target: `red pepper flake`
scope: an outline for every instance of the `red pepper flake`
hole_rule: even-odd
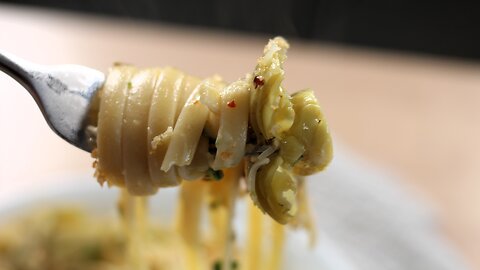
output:
[[[232,101],[227,102],[227,106],[231,108],[235,108],[236,106],[236,104],[234,100],[230,100]]]
[[[261,76],[255,76],[254,81],[253,81],[255,85],[255,89],[256,89],[260,86],[263,86],[264,84],[264,78]]]

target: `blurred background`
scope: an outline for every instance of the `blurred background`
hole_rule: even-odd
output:
[[[472,269],[480,269],[480,137],[480,15],[475,1],[447,1],[431,3],[415,1],[228,1],[210,0],[204,1],[106,0],[62,1],[58,0],[6,1],[0,2],[0,48],[36,62],[45,64],[74,63],[86,65],[105,71],[115,60],[144,66],[173,65],[200,77],[219,73],[228,81],[234,80],[252,69],[268,38],[278,35],[286,36],[291,44],[286,70],[286,87],[292,92],[307,87],[313,88],[326,114],[341,157],[348,155],[359,165],[385,174],[390,186],[410,194],[402,199],[418,201],[418,208],[428,208],[434,218],[429,223]],[[33,100],[19,85],[0,73],[0,198],[14,197],[27,188],[40,189],[51,176],[74,172],[91,173],[89,155],[66,144],[49,130]],[[390,263],[378,269],[441,269]],[[370,186],[363,176],[357,175],[358,182]]]
[[[296,1],[292,0],[271,0],[259,1],[255,0],[237,1],[210,0],[202,1],[187,0],[169,1],[141,0],[137,1],[125,0],[111,0],[97,1],[93,0],[75,1],[49,0],[26,0],[8,1],[3,0],[0,2],[82,12],[100,15],[200,27],[204,27],[249,33],[263,33],[327,42],[385,49],[391,49],[457,57],[475,60],[480,58],[480,37],[477,32],[480,22],[478,5],[473,1],[444,1],[436,3],[398,0],[384,1],[363,1],[343,0],[339,1],[309,0]]]

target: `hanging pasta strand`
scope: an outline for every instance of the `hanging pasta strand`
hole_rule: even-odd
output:
[[[313,215],[308,197],[307,190],[306,186],[307,184],[304,178],[305,177],[297,176],[298,183],[299,183],[297,196],[298,210],[297,214],[290,224],[292,226],[295,228],[300,228],[305,229],[309,236],[309,244],[312,249],[315,246],[317,237],[317,231],[315,225],[314,215]]]
[[[134,197],[124,190],[122,190],[118,204],[119,213],[120,213],[124,229],[127,236],[128,247],[126,256],[127,256],[129,264],[132,269],[144,270],[148,270],[148,265],[145,259],[145,248],[147,228],[148,221],[147,220],[147,201],[146,197]]]
[[[264,269],[273,270],[279,270],[282,263],[282,253],[285,240],[285,230],[284,226],[272,220],[271,219],[270,224],[271,230],[272,232],[270,240],[271,240],[271,246],[267,261],[267,267]]]
[[[190,270],[206,270],[205,260],[201,258],[204,256],[201,246],[202,245],[201,232],[201,209],[203,204],[206,185],[200,181],[183,181],[180,189],[179,202],[178,206],[176,224],[176,228],[180,235],[184,244],[183,246],[186,256],[186,267]]]
[[[259,269],[259,266],[262,265],[264,232],[263,228],[264,224],[264,216],[262,212],[250,201],[248,201],[248,221],[247,233],[248,237],[247,239],[244,257],[244,264],[246,270],[254,270]]]
[[[232,269],[234,262],[234,234],[232,221],[235,214],[235,202],[238,195],[239,183],[239,179],[242,172],[242,165],[236,167],[224,170],[222,179],[220,181],[212,179],[209,182],[209,193],[210,197],[209,208],[209,215],[212,226],[212,230],[211,230],[213,246],[215,245],[214,256],[220,256],[220,260],[216,261],[216,263],[221,263],[223,269],[228,270]]]

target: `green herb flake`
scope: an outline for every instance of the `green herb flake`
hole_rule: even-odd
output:
[[[222,170],[214,170],[211,168],[210,167],[207,171],[207,174],[209,178],[217,181],[221,180],[224,176],[224,174]]]
[[[222,267],[223,263],[219,260],[217,260],[213,265],[212,270],[222,270]],[[240,268],[238,268],[238,262],[236,260],[232,260],[234,261],[231,261],[231,269],[235,270]]]
[[[212,201],[211,203],[210,201],[209,208],[213,210],[219,207],[219,205],[220,205],[218,201]]]
[[[216,261],[213,266],[212,270],[221,270],[222,268],[222,263],[220,261]]]
[[[98,244],[94,243],[90,243],[83,247],[83,257],[88,260],[91,261],[100,261],[102,258],[102,252],[101,248]]]
[[[128,89],[131,89],[133,86],[132,82],[130,80],[127,85]]]

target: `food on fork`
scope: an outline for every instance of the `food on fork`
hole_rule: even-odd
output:
[[[311,215],[305,177],[325,169],[332,159],[332,143],[325,117],[311,89],[305,89],[290,95],[282,85],[285,73],[283,67],[289,45],[282,37],[276,37],[267,44],[253,71],[230,84],[217,75],[201,79],[172,67],[156,68],[138,68],[132,65],[116,64],[111,68],[93,106],[93,120],[88,130],[94,134],[95,147],[93,151],[95,175],[100,183],[122,188],[117,210],[122,220],[120,228],[99,219],[91,219],[78,212],[69,209],[35,216],[22,223],[9,226],[8,234],[0,235],[0,269],[70,269],[68,263],[83,269],[172,269],[205,270],[209,269],[278,270],[282,263],[282,249],[285,238],[285,225],[306,230],[314,241],[315,231]],[[154,227],[148,220],[148,196],[157,193],[160,188],[170,188],[179,186],[175,229]],[[248,213],[246,220],[247,238],[244,246],[237,245],[233,223],[236,201],[247,197]],[[21,254],[28,254],[37,259],[35,264],[25,264]],[[40,245],[31,245],[30,241],[18,236],[27,235]]]
[[[205,201],[217,206],[210,209],[210,221],[217,234],[217,253],[222,254],[224,265],[229,266],[233,256],[232,223],[235,199],[248,192],[253,204],[280,224],[292,224],[313,230],[309,209],[304,177],[323,170],[332,159],[332,145],[325,118],[312,91],[308,89],[290,95],[282,85],[285,73],[283,67],[289,45],[282,37],[275,37],[266,45],[263,56],[259,58],[254,71],[231,83],[224,82],[218,75],[202,79],[192,76],[172,67],[139,69],[130,65],[117,65],[111,68],[101,92],[97,128],[97,148],[92,152],[95,159],[96,175],[100,183],[126,188],[125,198],[155,194],[159,188],[181,186],[178,216],[178,228],[187,244],[187,253],[192,265],[201,264],[198,258],[202,251],[193,247],[201,245],[201,214]],[[261,226],[263,217],[251,209],[250,221],[249,256],[254,258],[262,237],[256,227]],[[274,225],[273,241],[277,243],[272,264],[279,266],[283,229],[280,225]],[[250,267],[255,268],[258,263],[250,257]],[[224,208],[219,214],[217,207]]]
[[[216,75],[202,80],[171,67],[139,69],[129,65],[116,65],[110,70],[105,84],[100,93],[100,104],[98,120],[96,157],[96,174],[100,182],[126,188],[131,195],[152,195],[161,187],[177,186],[184,180],[214,180],[226,169],[236,171],[244,180],[248,191],[254,203],[278,222],[284,224],[294,217],[296,210],[297,176],[305,176],[323,170],[332,158],[332,145],[326,122],[312,90],[302,90],[290,96],[281,84],[284,78],[283,64],[289,44],[282,38],[278,37],[269,42],[254,71],[229,84]]]

